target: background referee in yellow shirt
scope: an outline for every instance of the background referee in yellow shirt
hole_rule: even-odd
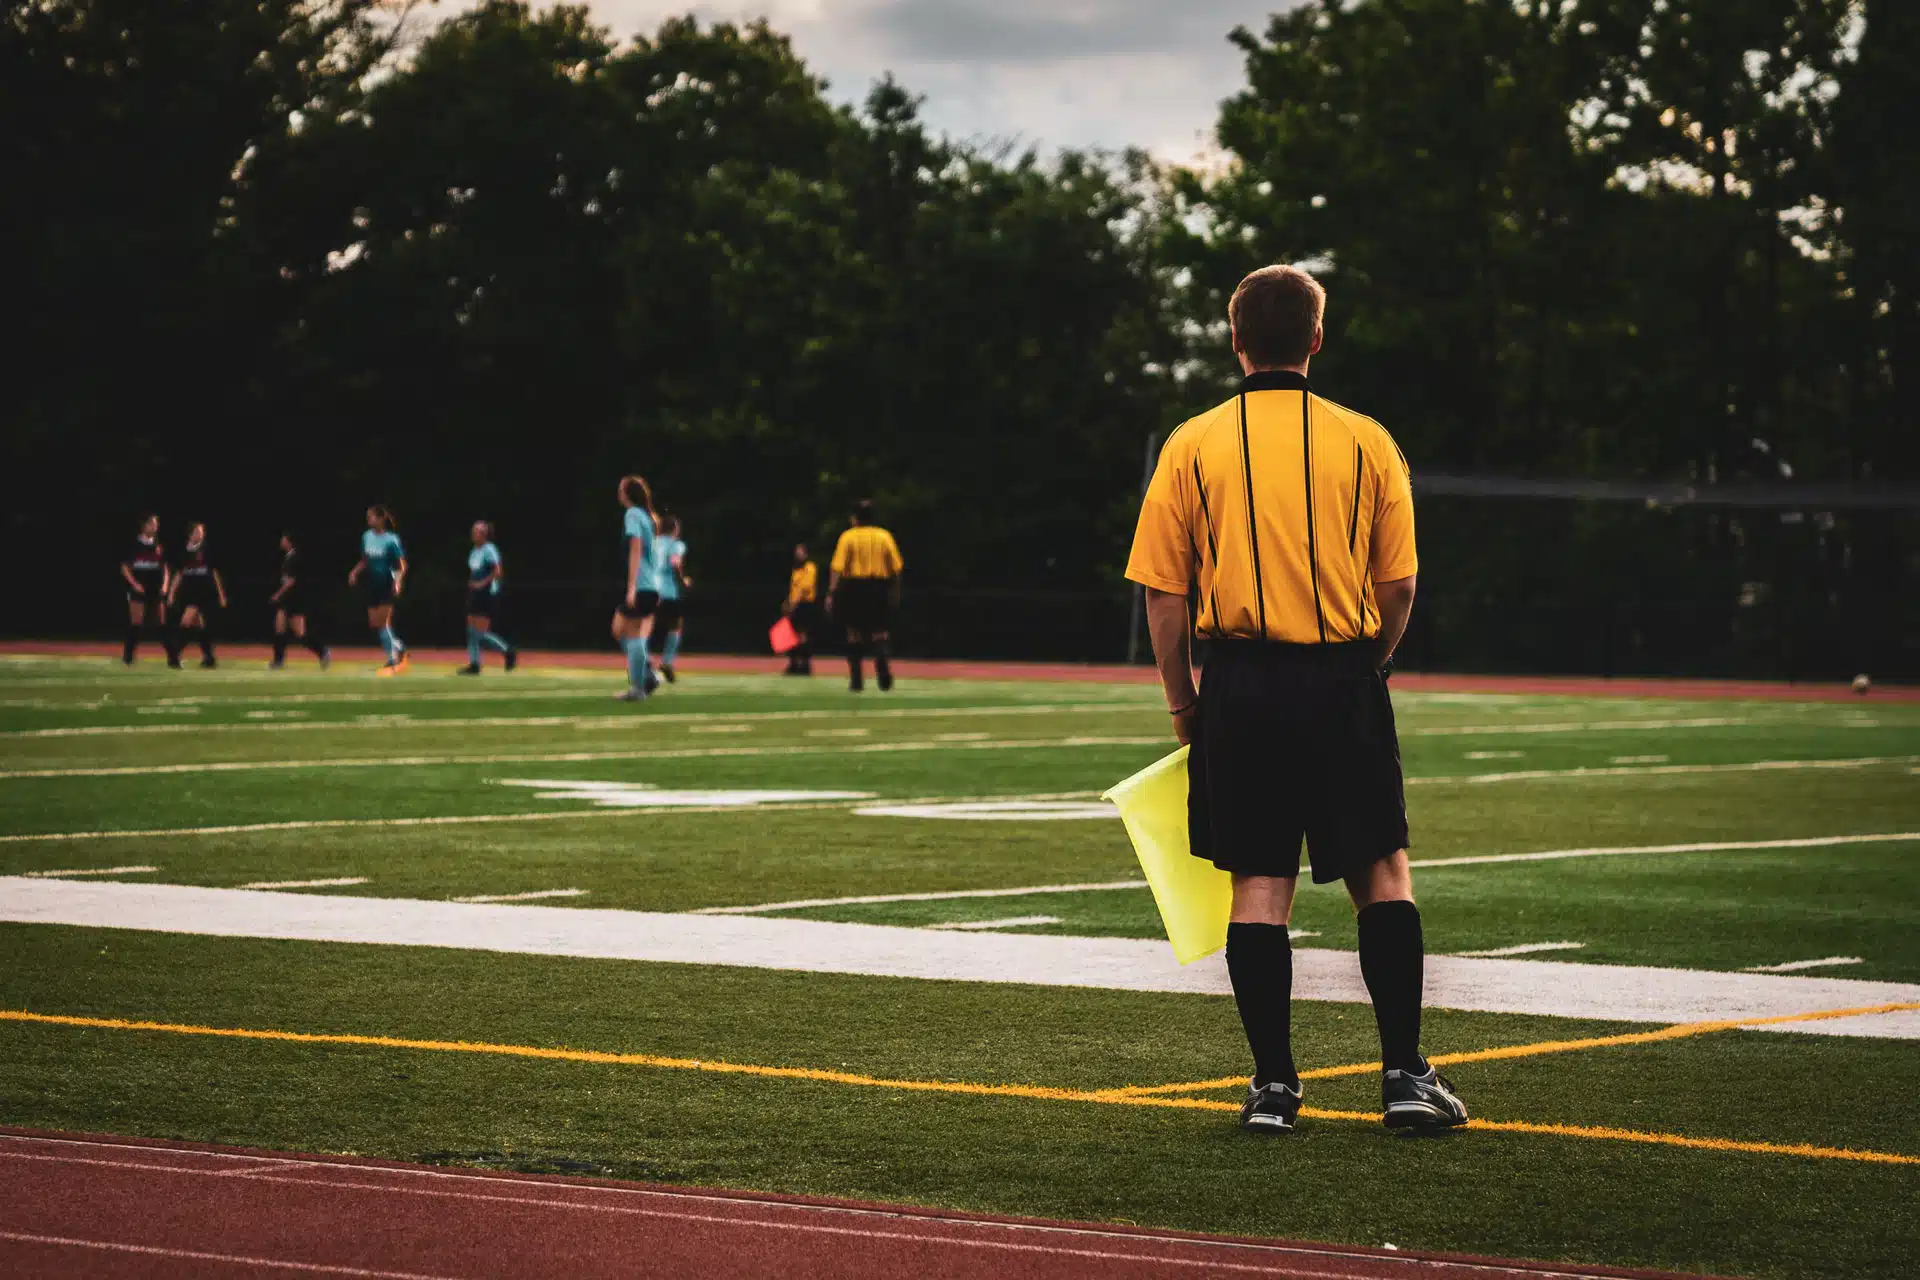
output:
[[[875,524],[873,502],[861,499],[851,515],[852,526],[841,534],[830,564],[828,609],[846,630],[851,691],[863,690],[863,655],[872,652],[877,683],[884,693],[894,684],[889,660],[890,616],[897,604],[903,561],[892,533]]]
[[[1391,1128],[1464,1124],[1467,1108],[1419,1053],[1424,946],[1407,855],[1409,842],[1397,738],[1383,669],[1404,633],[1413,602],[1417,565],[1409,471],[1403,455],[1379,423],[1312,393],[1305,372],[1321,345],[1325,291],[1303,270],[1273,265],[1246,276],[1229,302],[1234,350],[1246,375],[1236,396],[1181,425],[1166,441],[1143,505],[1126,576],[1145,588],[1151,638],[1178,740],[1189,743],[1191,849],[1235,877],[1226,963],[1256,1069],[1240,1122],[1253,1130],[1290,1131],[1302,1102],[1290,1041],[1291,949],[1287,931],[1305,838],[1315,882],[1343,880],[1358,912],[1359,959],[1376,1014],[1382,1048],[1384,1122]],[[1195,633],[1209,642],[1204,677],[1196,691],[1190,651]]]

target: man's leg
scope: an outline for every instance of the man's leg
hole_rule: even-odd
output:
[[[1426,1069],[1418,1048],[1420,1030],[1424,963],[1423,933],[1418,909],[1413,900],[1408,852],[1402,850],[1346,877],[1347,889],[1358,912],[1359,953],[1363,976],[1373,1001],[1385,1068],[1420,1073]]]
[[[863,661],[866,649],[863,634],[849,630],[847,636],[847,646],[846,653],[850,676],[849,689],[856,692],[863,690],[864,686]]]
[[[874,666],[878,687],[883,692],[890,691],[893,685],[893,678],[890,665],[889,635],[885,632],[878,632],[873,636],[872,647]]]
[[[1231,985],[1255,1063],[1255,1088],[1278,1082],[1297,1091],[1300,1085],[1290,1043],[1291,953],[1288,924],[1298,879],[1261,876],[1235,876],[1226,953]]]

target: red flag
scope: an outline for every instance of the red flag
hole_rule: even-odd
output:
[[[772,652],[778,655],[784,655],[798,646],[801,640],[788,617],[783,616],[770,628],[769,637]]]

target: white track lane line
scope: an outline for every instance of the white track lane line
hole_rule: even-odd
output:
[[[267,1270],[369,1278],[373,1280],[459,1280],[452,1276],[368,1269],[341,1265],[323,1264],[112,1241],[41,1235],[0,1229],[0,1238],[24,1243],[199,1262],[211,1262]]]
[[[47,870],[27,871],[19,874],[29,878],[66,878],[131,874],[149,874],[157,872],[160,868],[150,865],[131,865],[103,868]]]
[[[945,922],[923,926],[929,929],[970,931],[991,930],[1063,923],[1060,917],[1047,915],[1032,915],[1026,916],[986,920]]]
[[[591,891],[575,888],[565,888],[504,894],[484,895],[472,895],[453,898],[452,901],[460,903],[507,903],[549,899],[572,898],[585,896]]]
[[[1820,968],[1857,965],[1864,963],[1864,957],[1834,956],[1825,958],[1797,961],[1771,965],[1751,966],[1741,971],[1752,973],[1783,973]]]
[[[250,882],[235,887],[248,890],[277,890],[355,886],[368,883],[369,877],[360,876],[301,880]]]
[[[1642,846],[1583,848],[1524,853],[1410,860],[1413,867],[1433,868],[1609,856],[1687,854],[1695,853],[1810,848],[1873,843],[1899,843],[1920,841],[1920,832],[1900,832],[1773,840],[1704,842]]]
[[[1539,953],[1583,949],[1586,944],[1581,942],[1562,941],[1525,944],[1489,949],[1460,951],[1448,954],[1465,957],[1497,958]]]

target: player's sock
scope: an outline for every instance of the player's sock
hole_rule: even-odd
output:
[[[467,652],[469,659],[469,665],[476,668],[480,666],[481,660],[480,633],[470,623],[467,628]]]
[[[873,644],[873,660],[878,686],[883,692],[891,689],[893,682],[890,661],[889,640],[879,640]]]
[[[386,655],[389,666],[397,661],[398,647],[398,642],[390,626],[382,626],[376,631],[377,638]]]
[[[169,623],[157,628],[156,632],[167,658],[169,665],[178,666],[179,655],[184,643],[177,625]]]
[[[205,662],[212,663],[215,659],[213,647],[208,630],[203,626],[197,633],[198,646]]]
[[[1291,1051],[1290,1016],[1292,974],[1291,945],[1286,925],[1235,922],[1228,925],[1226,955],[1232,989],[1255,1062],[1255,1079],[1261,1086],[1277,1081],[1297,1090],[1300,1082]]]
[[[799,669],[804,674],[811,674],[811,652],[810,643],[802,643],[795,651],[799,656]]]
[[[648,646],[646,638],[632,637],[624,641],[625,646],[630,687],[635,690],[645,690],[649,675],[649,660],[647,650]]]
[[[1359,955],[1363,976],[1373,1002],[1382,1049],[1382,1061],[1386,1069],[1423,1074],[1427,1067],[1419,1052],[1424,948],[1420,915],[1414,902],[1403,900],[1373,903],[1358,913]]]
[[[864,687],[863,661],[866,648],[860,644],[849,642],[847,649],[847,658],[850,674],[850,688],[857,691]]]
[[[287,648],[287,639],[285,633],[276,633],[273,644],[273,665],[278,666],[283,665]]]
[[[667,635],[662,656],[663,665],[670,667],[674,665],[680,648],[682,632],[675,630]]]
[[[391,642],[394,660],[399,661],[405,654],[407,647],[389,625],[387,632]]]
[[[503,654],[510,652],[512,648],[511,644],[495,632],[489,630],[478,632],[479,644]]]
[[[139,625],[129,624],[124,632],[123,641],[123,663],[129,664],[133,662],[139,643],[142,629]]]
[[[305,645],[317,659],[323,659],[327,654],[326,646],[320,642],[315,634],[309,633],[304,640]]]

